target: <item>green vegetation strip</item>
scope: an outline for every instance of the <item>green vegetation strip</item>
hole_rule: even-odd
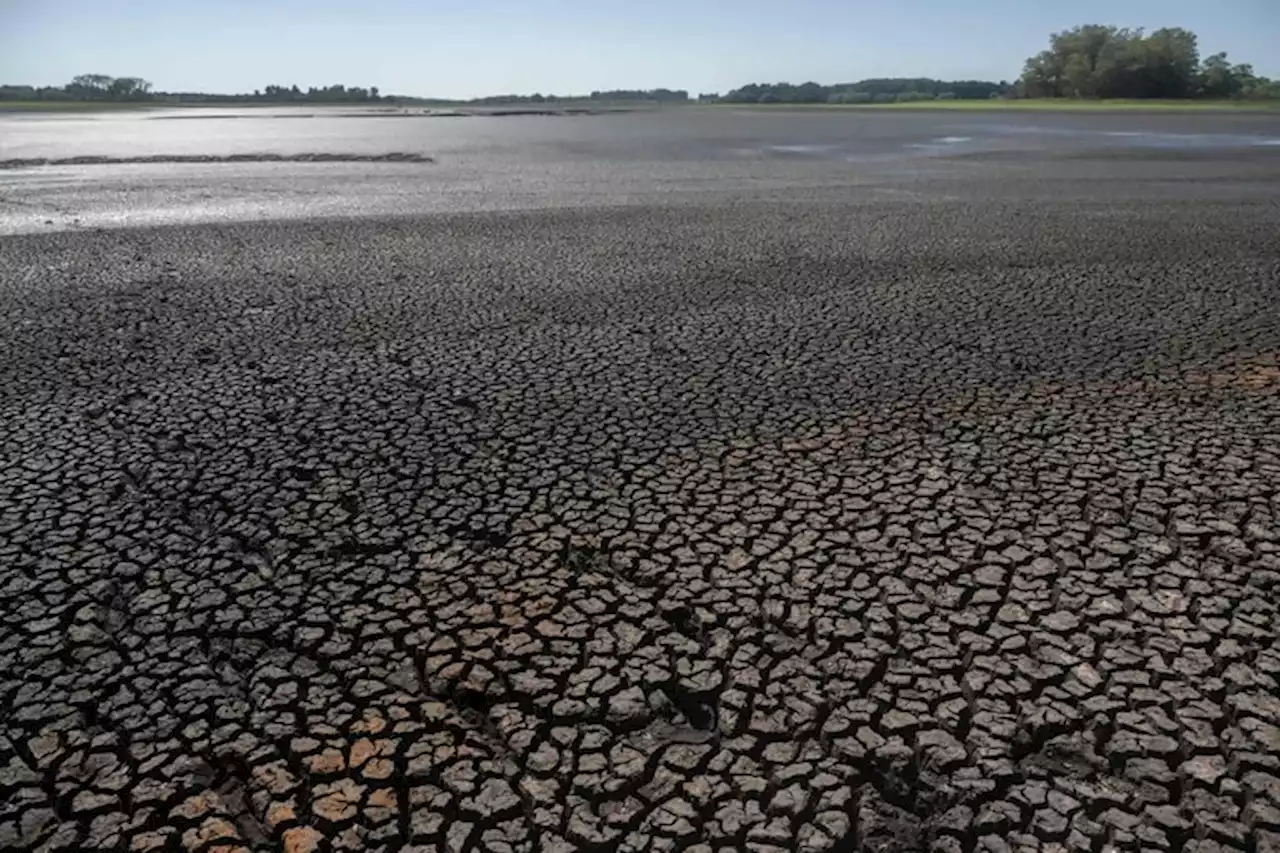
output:
[[[0,100],[0,112],[74,112],[79,113],[92,112],[149,109],[177,106],[181,105],[159,101],[137,102],[84,101],[50,100],[46,101],[36,100]]]
[[[724,102],[715,104],[715,108],[725,108],[775,110],[889,111],[914,110],[947,111],[1016,111],[1109,112],[1250,111],[1257,110],[1271,112],[1280,111],[1280,101],[1218,101],[1121,99],[1117,100],[1045,99],[940,100],[884,103],[878,104],[752,104]]]

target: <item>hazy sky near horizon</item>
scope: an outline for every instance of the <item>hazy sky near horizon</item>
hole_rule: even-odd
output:
[[[1240,0],[1226,5],[1195,0],[1077,0],[1061,4],[1027,0],[651,0],[644,2],[613,0],[291,0],[0,0],[0,82],[59,86],[80,72],[143,77],[163,91],[245,92],[271,84],[379,86],[383,92],[453,98],[512,92],[574,94],[596,89],[665,87],[719,92],[750,82],[841,82],[886,75],[1014,80],[1027,57],[1045,47],[1049,33],[1088,22],[1140,27],[1183,26],[1199,34],[1202,55],[1227,50],[1234,61],[1252,63],[1258,73],[1280,78],[1280,0]]]

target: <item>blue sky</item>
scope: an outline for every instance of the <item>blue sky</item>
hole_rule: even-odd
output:
[[[666,87],[718,92],[752,81],[840,82],[873,76],[1014,79],[1026,57],[1043,48],[1051,32],[1087,22],[1146,27],[1183,26],[1199,33],[1203,54],[1226,50],[1234,60],[1252,62],[1259,73],[1280,78],[1280,0],[1239,0],[1218,4],[1197,0],[763,0],[356,0],[0,0],[0,83],[62,84],[79,72],[144,77],[163,90],[250,91],[270,83],[377,85],[387,93],[455,97],[511,92],[578,93],[593,89]]]

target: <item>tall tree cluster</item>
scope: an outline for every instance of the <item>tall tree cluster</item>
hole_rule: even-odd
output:
[[[136,77],[122,77],[116,78],[100,74],[86,74],[77,76],[65,87],[68,94],[77,99],[84,100],[113,100],[118,101],[145,100],[150,97],[152,83]]]
[[[115,77],[99,74],[85,74],[77,76],[69,83],[61,87],[37,87],[21,85],[0,85],[0,100],[96,101],[149,101],[153,96],[151,83],[138,77]]]
[[[1168,99],[1205,98],[1259,98],[1280,96],[1278,85],[1255,74],[1251,65],[1231,63],[1224,52],[1201,59],[1196,33],[1180,28],[1163,28],[1148,33],[1142,30],[1099,25],[1085,25],[1051,35],[1049,48],[1028,59],[1017,87],[1020,97],[1038,97]]]

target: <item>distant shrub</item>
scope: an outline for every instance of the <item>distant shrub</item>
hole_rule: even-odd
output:
[[[870,103],[872,100],[870,93],[857,91],[842,91],[834,93],[829,97],[828,102],[836,104],[861,104]]]

